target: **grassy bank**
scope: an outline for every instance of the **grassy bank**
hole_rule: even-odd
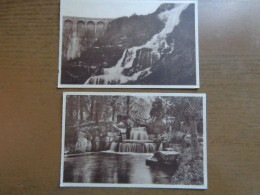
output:
[[[195,158],[192,158],[192,151],[191,147],[187,148],[184,149],[178,170],[175,173],[172,178],[172,184],[179,185],[201,185],[204,183],[203,166],[203,151],[202,144],[199,148],[199,156]]]

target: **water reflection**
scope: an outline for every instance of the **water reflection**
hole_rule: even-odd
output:
[[[144,163],[147,157],[147,154],[124,154],[96,153],[92,153],[87,155],[68,158],[65,157],[64,162],[64,182],[81,183],[119,183],[142,184],[170,184],[171,178],[174,172],[174,168],[168,169],[162,169],[162,167],[155,167],[151,168]]]

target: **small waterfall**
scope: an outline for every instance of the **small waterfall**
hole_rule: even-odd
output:
[[[163,151],[163,144],[161,143],[159,147],[158,151]]]
[[[148,135],[144,127],[137,127],[139,128],[134,128],[131,130],[130,139],[133,140],[149,140]]]
[[[130,140],[123,140],[123,142],[121,143],[119,143],[119,152],[126,152],[143,153],[154,153],[155,151],[155,143],[151,143],[151,141],[149,141],[149,137],[145,128],[146,127],[135,127],[137,128],[132,128],[130,135]]]
[[[86,151],[91,151],[92,147],[92,145],[91,141],[87,140],[88,143],[87,144]]]
[[[146,149],[146,153],[154,153],[155,151],[155,144],[153,143],[144,143]]]
[[[115,153],[118,145],[118,143],[114,142],[112,142],[110,146],[110,150],[113,151],[115,151]]]
[[[88,141],[85,137],[81,135],[78,139],[75,146],[75,150],[81,152],[85,152],[87,147],[88,147]]]
[[[154,153],[155,151],[155,144],[153,143],[120,143],[119,146],[119,152],[126,152],[143,153]]]

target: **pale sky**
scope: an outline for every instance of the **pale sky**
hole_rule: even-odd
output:
[[[61,16],[68,16],[85,17],[108,18],[115,18],[123,16],[131,16],[134,12],[138,15],[145,15],[154,12],[158,8],[160,4],[168,2],[173,2],[175,1],[147,0],[62,0],[61,7]]]

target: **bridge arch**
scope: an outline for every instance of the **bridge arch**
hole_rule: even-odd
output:
[[[99,21],[98,23],[97,21],[97,30],[104,30],[105,25],[104,22]]]
[[[96,31],[97,37],[103,36],[104,35],[105,23],[100,21],[98,23],[97,21]]]
[[[85,35],[86,30],[85,29],[85,22],[80,20],[80,21],[77,22],[77,33],[78,37],[84,37]]]
[[[87,24],[87,31],[95,31],[95,23],[92,21],[88,21]]]
[[[70,20],[65,20],[64,23],[64,33],[68,34],[72,34],[73,32],[73,22]]]

